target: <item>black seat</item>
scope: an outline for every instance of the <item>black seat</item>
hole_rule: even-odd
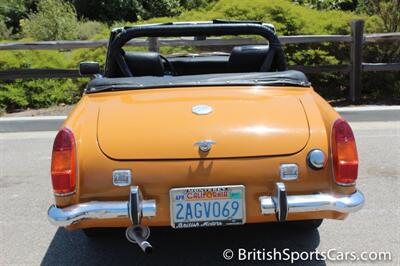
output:
[[[270,49],[268,45],[246,45],[242,46],[238,46],[234,47],[230,55],[228,64],[229,72],[268,72],[272,62],[273,58],[269,58],[268,56]],[[265,62],[270,60],[271,62]]]
[[[225,73],[227,69],[229,55],[211,55],[209,56],[183,56],[169,57],[168,59],[172,64],[175,70],[178,75],[191,75],[202,74],[221,73]]]
[[[164,76],[164,65],[162,59],[158,53],[154,52],[125,52],[124,57],[127,64],[133,76]]]

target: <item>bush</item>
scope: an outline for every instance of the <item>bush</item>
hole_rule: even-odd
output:
[[[77,38],[77,32],[78,24],[76,12],[72,5],[61,0],[43,0],[38,3],[37,12],[31,13],[28,17],[28,19],[23,22],[22,26],[25,36],[38,40],[72,40]]]
[[[300,4],[306,5],[312,8],[323,10],[335,9],[340,10],[353,11],[357,9],[358,3],[360,1],[350,0],[299,0],[293,0],[293,2]]]
[[[37,79],[33,80],[27,80],[5,81],[0,81],[0,109],[4,109],[8,111],[24,108],[41,108],[62,103],[69,104],[75,103],[79,98],[88,79]],[[80,59],[75,57],[75,53],[78,54],[83,51],[79,49],[72,52],[44,51],[5,51],[1,53],[0,60],[0,70],[13,69],[36,68],[62,68],[60,69],[76,68]],[[103,49],[102,56],[105,57],[105,52]]]
[[[87,19],[105,22],[111,24],[115,21],[120,20],[133,21],[137,21],[137,18],[139,7],[140,6],[137,0],[110,0],[106,1],[90,0],[67,0],[74,5],[77,11],[79,17],[82,17]]]
[[[180,4],[179,0],[141,0],[140,2],[141,6],[139,10],[139,14],[141,18],[146,19],[152,18],[155,17],[175,16],[180,14],[182,10],[180,6]]]
[[[18,80],[14,82],[0,85],[0,110],[2,106],[8,111],[23,108],[41,108],[59,104],[72,104],[78,101],[82,93],[82,81],[74,81],[71,79],[38,79],[34,80],[30,80],[26,81]]]
[[[182,7],[189,10],[194,9],[203,8],[210,4],[211,3],[215,2],[217,0],[180,0],[180,3]]]
[[[17,83],[11,84],[13,83],[10,83],[6,84],[0,85],[0,109],[6,110],[6,111],[24,108],[26,108],[29,104],[28,100],[27,100],[25,88]]]
[[[161,17],[139,22],[146,23],[177,21],[210,20],[219,18],[230,19],[252,19],[272,23],[276,26],[278,35],[317,34],[349,34],[350,30],[349,23],[351,19],[360,18],[366,19],[366,32],[383,32],[387,26],[379,16],[361,16],[354,13],[337,10],[322,11],[304,6],[295,4],[289,0],[222,0],[218,1],[202,0],[180,0],[181,4],[185,2],[185,8],[190,9],[190,3],[211,2],[201,8],[182,12],[177,18]],[[55,80],[42,79],[35,81],[19,81],[0,84],[0,111],[6,107],[9,110],[30,107],[32,108],[48,106],[52,104],[73,102],[78,99],[84,85],[83,80]],[[69,52],[47,51],[12,51],[1,52],[0,59],[0,70],[16,68],[77,68],[79,62],[88,60],[97,61],[104,67],[106,52],[106,48],[102,47],[94,49],[77,49]],[[288,45],[284,47],[289,65],[300,65],[349,64],[349,45],[345,43],[321,43],[319,44],[304,44]],[[400,76],[397,72],[389,73],[380,73],[364,72],[363,77],[363,96],[376,99],[381,98],[400,98]],[[346,97],[349,78],[347,74],[333,73],[307,75],[315,87],[325,98],[332,99]],[[400,62],[400,43],[388,42],[384,43],[364,45],[364,62]],[[99,22],[87,21],[79,24],[76,31],[81,39],[108,39],[109,29]],[[208,47],[162,47],[161,51],[166,53],[188,51],[196,52],[201,51],[207,51]],[[112,14],[123,20],[125,10],[109,4],[110,11],[114,8],[120,11]],[[93,13],[102,12],[101,2],[93,0],[99,8],[92,8]],[[131,22],[114,22],[114,26],[122,26],[131,24]],[[147,50],[143,47],[128,47],[127,50]],[[120,4],[134,3],[136,1],[120,0]],[[90,6],[91,1],[82,1],[82,6],[85,2]],[[136,13],[131,12],[130,15],[136,18]],[[139,2],[135,9],[141,6]],[[171,13],[166,12],[166,17]]]
[[[7,27],[3,19],[0,16],[0,40],[7,39],[9,39],[11,36],[12,30],[8,28]]]
[[[29,9],[34,9],[36,0],[0,0],[0,17],[2,17],[4,22],[9,29],[13,29],[15,31],[12,33],[17,33],[20,29],[19,21],[27,17],[27,13]]]
[[[92,38],[96,35],[102,32],[106,29],[108,29],[103,23],[95,21],[86,21],[84,22],[80,22],[78,28],[78,39],[83,40],[87,40]]]

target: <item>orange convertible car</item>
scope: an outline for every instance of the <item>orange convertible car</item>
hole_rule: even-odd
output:
[[[151,251],[151,245],[147,240],[151,226],[171,226],[177,229],[195,227],[235,225],[276,221],[296,226],[316,228],[325,219],[343,219],[350,213],[359,210],[364,202],[364,196],[355,186],[358,169],[358,158],[354,136],[348,123],[323,99],[315,92],[302,72],[286,70],[284,52],[272,26],[263,23],[228,21],[172,23],[120,28],[111,31],[104,73],[100,74],[99,64],[92,62],[80,63],[81,74],[92,74],[96,76],[88,85],[82,98],[63,125],[54,141],[51,170],[55,201],[48,211],[49,220],[54,224],[72,229],[82,229],[91,236],[95,228],[125,227],[128,240],[138,243],[145,252]],[[255,35],[267,39],[266,45],[247,45],[233,47],[230,53],[216,53],[163,56],[155,52],[131,52],[124,45],[132,39],[143,37],[194,37],[200,42],[210,36]]]

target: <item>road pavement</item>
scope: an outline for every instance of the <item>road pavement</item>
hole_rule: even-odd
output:
[[[0,133],[5,132],[21,132],[44,131],[48,131],[57,130],[62,124],[66,118],[66,116],[36,116],[34,117],[0,117]],[[351,122],[356,122],[363,121],[367,122],[386,121],[395,121],[400,119],[400,106],[362,106],[360,107],[339,107],[335,108],[339,114],[343,116],[347,120]]]
[[[383,251],[391,253],[391,260],[375,262],[375,265],[400,265],[400,214],[399,210],[400,142],[400,121],[379,122],[365,122],[361,119],[352,123],[357,140],[360,158],[360,169],[358,185],[365,195],[367,200],[364,208],[344,221],[325,220],[319,230],[305,231],[288,230],[284,227],[263,224],[232,227],[186,230],[174,230],[170,228],[158,228],[152,229],[151,241],[155,249],[153,254],[146,256],[134,245],[127,242],[121,230],[107,237],[96,240],[88,239],[80,230],[71,232],[53,226],[47,221],[46,212],[52,200],[49,172],[52,141],[55,135],[54,131],[7,133],[0,133],[0,265],[151,265],[174,265],[221,264],[234,265],[238,263],[237,259],[227,261],[223,259],[222,252],[228,248],[237,253],[239,248],[267,251],[288,249],[294,252],[330,251],[331,258],[337,256],[344,252],[354,252],[358,257],[363,252],[376,252]],[[350,261],[314,260],[304,262],[298,261],[297,265],[349,265]],[[245,263],[266,264],[265,261],[247,261]],[[370,265],[371,261],[363,261],[356,265]]]

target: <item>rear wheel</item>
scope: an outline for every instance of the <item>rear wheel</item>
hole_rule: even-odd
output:
[[[289,221],[285,222],[285,226],[288,226],[294,229],[310,230],[314,230],[316,229],[322,224],[323,220],[324,219],[317,219],[313,220],[307,220],[293,221]]]

